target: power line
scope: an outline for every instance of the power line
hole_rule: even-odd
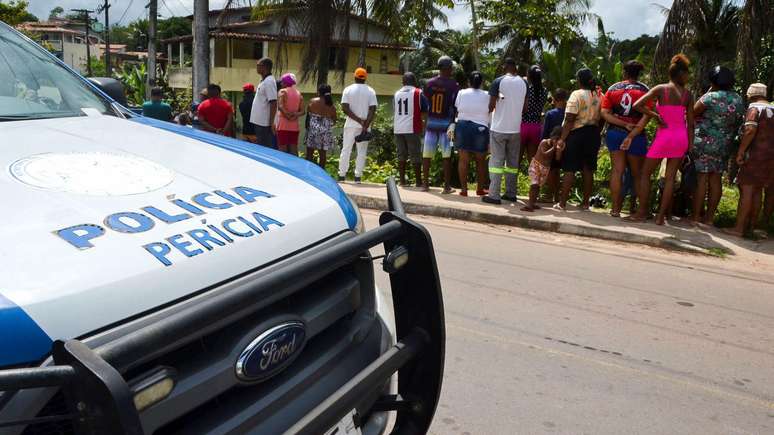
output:
[[[120,19],[115,23],[118,24],[122,23],[128,11],[131,7],[133,2],[133,0],[130,0],[130,1],[127,7],[122,14]]]
[[[162,4],[164,7],[169,13],[171,17],[175,17],[175,15],[171,10],[166,4],[165,0],[162,0]]]
[[[177,0],[177,1],[181,6],[189,15],[193,15],[193,12],[185,6],[185,4],[181,1],[183,0]]]

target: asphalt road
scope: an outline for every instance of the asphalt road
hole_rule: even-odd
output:
[[[431,434],[774,434],[774,276],[762,274],[744,275],[735,259],[719,259],[672,253],[658,249],[441,219],[416,217],[432,233],[443,286],[447,325],[447,356],[442,396]],[[364,211],[367,228],[375,227],[377,214]]]

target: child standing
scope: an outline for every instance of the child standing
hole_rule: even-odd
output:
[[[551,133],[555,127],[562,125],[564,118],[566,105],[569,93],[565,89],[559,88],[554,91],[552,96],[554,108],[548,111],[545,115],[542,133],[542,140],[549,139]],[[557,159],[552,159],[547,183],[548,187],[547,198],[543,198],[543,202],[555,203],[559,201],[559,170],[561,166],[561,161]]]
[[[540,189],[548,180],[551,169],[552,162],[561,158],[561,153],[562,149],[559,141],[562,131],[561,125],[553,128],[548,139],[542,140],[538,147],[537,151],[530,163],[528,171],[530,182],[530,186],[529,199],[527,205],[521,208],[522,211],[531,212],[540,208],[536,203]]]

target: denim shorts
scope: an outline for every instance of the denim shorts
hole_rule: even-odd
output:
[[[454,147],[463,151],[478,153],[486,153],[488,149],[489,135],[489,128],[485,126],[472,121],[464,120],[456,122],[455,135],[455,140]]]
[[[608,127],[606,137],[606,143],[607,147],[610,152],[619,151],[622,142],[628,135],[628,131],[623,130],[618,128]],[[634,156],[645,156],[647,152],[647,138],[644,133],[634,137],[629,148],[626,152]]]

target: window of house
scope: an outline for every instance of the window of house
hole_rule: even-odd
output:
[[[333,47],[329,48],[328,65],[329,69],[333,70],[337,69],[336,61],[338,52],[337,48]]]
[[[263,43],[259,41],[232,40],[232,51],[234,59],[251,59],[256,60],[263,57]]]
[[[379,72],[385,75],[388,71],[388,60],[387,56],[383,54],[380,59],[380,63]]]

